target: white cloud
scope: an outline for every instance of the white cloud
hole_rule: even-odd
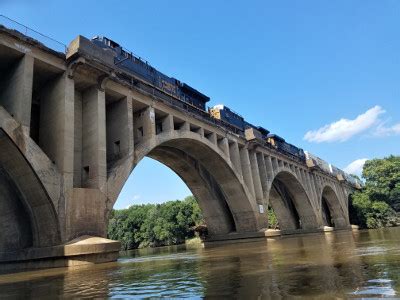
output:
[[[355,119],[351,120],[343,118],[337,121],[322,127],[317,130],[313,130],[309,131],[305,134],[304,139],[310,142],[314,142],[318,143],[325,142],[331,142],[338,141],[343,142],[360,133],[361,133],[370,128],[374,125],[379,122],[379,116],[386,112],[380,106],[376,106],[357,116]]]
[[[131,207],[132,205],[137,204],[139,203],[135,203],[135,202],[141,198],[141,195],[133,195],[131,202],[132,202],[135,204],[130,204],[125,207],[127,209]]]
[[[385,136],[400,135],[400,123],[398,123],[392,126],[387,127],[383,124],[385,123],[381,123],[376,129],[374,133],[375,136],[383,137]]]
[[[352,162],[347,166],[344,169],[344,171],[350,174],[354,174],[360,176],[361,178],[363,167],[365,163],[368,159],[366,158],[361,158],[363,159],[358,159]]]

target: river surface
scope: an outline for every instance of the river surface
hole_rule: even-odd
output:
[[[130,298],[157,297],[180,298],[184,297],[197,298],[242,298],[246,299],[313,298],[329,298],[383,297],[400,298],[400,227],[391,229],[350,232],[342,232],[288,237],[258,242],[225,245],[207,249],[200,248],[188,250],[183,247],[171,247],[133,251],[122,254],[117,262],[73,269],[62,268],[28,272],[0,276],[0,299],[28,298],[43,299],[66,298]]]

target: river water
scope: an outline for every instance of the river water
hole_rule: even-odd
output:
[[[71,298],[92,298],[165,297],[180,298],[184,297],[199,298],[243,298],[247,299],[260,298],[322,298],[383,297],[400,298],[400,227],[391,229],[350,232],[339,232],[313,235],[295,236],[257,242],[233,244],[206,249],[199,248],[186,250],[185,247],[169,247],[134,251],[123,253],[117,262],[73,269],[62,268],[36,271],[0,276],[0,299],[19,298],[51,299],[60,297]]]

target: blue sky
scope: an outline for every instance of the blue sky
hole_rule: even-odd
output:
[[[357,171],[364,159],[400,153],[400,1],[395,0],[291,1],[135,1],[118,2],[115,6],[112,1],[52,1],[2,0],[0,4],[1,13],[67,44],[78,34],[90,37],[98,34],[108,36],[149,61],[158,69],[191,85],[211,97],[211,104],[224,103],[240,113],[252,123],[259,124],[284,137],[289,141],[343,168],[356,161],[351,169]],[[159,202],[183,197],[191,193],[176,175],[158,163],[146,158],[134,171],[115,207],[120,208],[135,203]],[[160,180],[156,191],[149,182],[155,176]]]

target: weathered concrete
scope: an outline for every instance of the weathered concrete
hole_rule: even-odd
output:
[[[23,250],[10,252],[1,252],[0,257],[1,265],[0,274],[3,273],[35,269],[40,268],[69,267],[86,265],[112,261],[116,260],[121,246],[119,242],[97,237],[86,236],[82,236],[77,239],[70,241],[64,245],[42,248],[28,248]]]
[[[18,121],[26,128],[29,128],[30,124],[31,110],[33,76],[33,65],[34,61],[33,57],[26,53],[25,55],[15,63],[11,67],[8,71],[7,77],[3,78],[1,86],[0,104],[4,106],[14,117]]]
[[[245,138],[217,125],[209,120],[173,105],[177,101],[135,81],[124,80],[113,64],[113,55],[94,46],[81,36],[73,42],[66,57],[15,33],[0,29],[0,86],[0,213],[3,231],[0,235],[0,261],[10,266],[18,261],[28,262],[27,266],[59,266],[97,261],[102,262],[116,259],[117,244],[99,240],[85,250],[70,251],[70,241],[87,235],[105,237],[109,214],[130,174],[145,156],[154,158],[172,169],[181,177],[198,200],[209,229],[209,241],[254,239],[280,234],[308,233],[350,228],[348,213],[348,196],[353,190],[349,185],[278,152],[274,149]],[[266,213],[269,205],[276,211],[281,231],[265,233],[268,223]]]

